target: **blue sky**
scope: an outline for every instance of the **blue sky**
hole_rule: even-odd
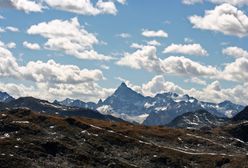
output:
[[[188,94],[205,101],[219,102],[227,99],[244,105],[248,100],[248,95],[245,91],[248,85],[248,54],[247,50],[248,22],[247,11],[248,1],[218,0],[175,0],[171,1],[159,0],[154,1],[150,0],[137,1],[133,0],[69,0],[7,0],[0,2],[0,80],[0,90],[6,91],[15,96],[33,96],[48,100],[63,99],[67,97],[81,99],[85,101],[96,101],[100,98],[105,98],[112,93],[121,81],[125,81],[132,88],[145,95],[153,95],[160,92],[176,92],[180,94]]]

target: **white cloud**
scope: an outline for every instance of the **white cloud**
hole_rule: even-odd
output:
[[[96,70],[80,69],[79,67],[72,65],[62,65],[57,63],[53,60],[49,60],[48,62],[36,61],[37,62],[31,61],[25,66],[24,67],[20,67],[20,71],[25,79],[28,79],[32,81],[39,82],[59,83],[59,84],[63,83],[68,84],[73,84],[82,83],[86,82],[93,81],[103,80],[103,75],[101,71],[100,70]]]
[[[168,37],[168,33],[164,32],[166,31],[160,30],[156,31],[150,30],[144,29],[146,30],[143,30],[142,34],[143,36],[151,38],[152,37],[156,37],[167,38]]]
[[[185,43],[193,43],[194,41],[194,40],[188,37],[185,37],[184,40]]]
[[[226,35],[231,35],[240,37],[244,37],[248,35],[248,18],[243,11],[239,10],[235,7],[229,4],[221,4],[223,5],[216,6],[215,9],[206,11],[204,17],[195,15],[190,17],[189,18],[190,22],[192,23],[194,28],[199,29],[216,31],[217,32],[221,32]]]
[[[126,38],[130,38],[132,36],[128,33],[119,33],[121,34],[117,34],[117,36],[125,39]]]
[[[241,57],[237,59],[233,62],[228,64],[227,63],[222,73],[221,77],[227,80],[241,82],[248,82],[248,59],[244,57]]]
[[[7,42],[6,47],[10,49],[16,48],[16,43],[12,42],[8,43]]]
[[[0,76],[3,77],[13,77],[18,78],[20,76],[19,73],[19,67],[17,63],[15,58],[13,57],[11,52],[7,49],[5,48],[4,43],[1,42],[0,49]]]
[[[153,46],[143,46],[143,47],[139,49],[133,53],[125,53],[123,57],[117,62],[118,65],[130,67],[134,69],[144,69],[150,71],[159,71],[161,70],[160,66],[159,68],[160,62],[156,55],[156,48]]]
[[[228,3],[233,5],[238,6],[248,5],[248,1],[246,0],[207,0],[213,3],[218,4]]]
[[[30,43],[26,41],[24,41],[23,44],[23,46],[29,49],[34,50],[40,50],[41,48],[39,44],[37,43]]]
[[[8,83],[4,83],[0,82],[0,89],[8,92],[18,97],[21,96],[34,96],[40,98],[52,100],[59,97],[60,98],[72,97],[73,98],[81,98],[88,101],[92,100],[96,101],[99,97],[104,98],[113,92],[113,89],[108,89],[100,87],[96,82],[100,81],[105,79],[101,71],[97,69],[92,70],[86,69],[81,69],[74,65],[64,65],[57,63],[53,60],[48,60],[47,62],[39,61],[31,61],[24,65],[19,65],[16,60],[12,53],[8,50],[3,42],[0,42],[0,78],[6,77],[14,79],[18,81],[28,81],[30,84],[30,86],[26,86],[21,84]]]
[[[186,79],[185,82],[188,83],[193,83],[201,85],[207,85],[206,81],[196,77],[192,77],[194,78]]]
[[[171,56],[161,61],[162,72],[172,74],[184,76],[195,77],[213,77],[220,73],[219,72],[215,67],[208,65],[206,65],[206,66],[187,58],[183,57],[181,57]]]
[[[103,64],[99,67],[102,69],[106,70],[110,69],[110,67],[106,65]]]
[[[117,10],[115,4],[113,2],[109,1],[105,1],[99,0],[96,5],[96,6],[101,12],[101,13],[105,14],[109,14],[116,15],[117,14]]]
[[[215,67],[202,65],[202,64],[193,61],[187,58],[183,57],[179,57],[171,56],[162,60],[161,59],[157,57],[156,52],[157,52],[156,47],[152,46],[143,46],[143,47],[139,49],[133,53],[125,53],[123,57],[116,63],[121,66],[126,66],[135,69],[144,69],[148,71],[151,71],[159,73],[171,74],[183,76],[196,77],[200,76],[204,77],[209,76],[214,76],[218,74],[219,72]]]
[[[216,4],[220,4],[227,3],[232,5],[242,7],[240,6],[248,5],[248,1],[246,0],[182,0],[182,3],[186,5],[192,5],[197,4],[205,2],[203,1],[210,2]]]
[[[126,5],[126,0],[118,0],[116,1],[124,5],[125,3]]]
[[[0,27],[0,33],[2,33],[6,31],[4,29]]]
[[[21,10],[22,10],[27,13],[34,12],[42,12],[43,6],[39,3],[34,2],[36,1],[26,0],[10,0],[12,4],[16,9]]]
[[[121,81],[121,82],[125,82],[127,85],[127,86],[131,88],[137,92],[142,94],[146,96],[154,96],[159,93],[169,92],[173,92],[183,94],[184,92],[184,90],[180,87],[171,82],[165,80],[164,76],[160,75],[156,75],[156,76],[151,79],[151,80],[146,83],[140,85],[136,85],[134,84],[130,81],[120,77],[115,78]]]
[[[8,92],[11,95],[17,98],[17,97],[32,96],[38,98],[52,101],[56,99],[63,100],[68,97],[70,98],[79,99],[83,101],[95,101],[95,102],[99,100],[99,98],[105,99],[108,96],[114,92],[114,90],[112,89],[108,89],[100,87],[98,84],[91,82],[92,83],[72,84],[74,85],[68,84],[61,84],[49,85],[45,83],[37,83],[33,85],[27,85],[11,83],[0,83],[0,90]]]
[[[171,44],[171,45],[167,47],[164,49],[164,53],[172,53],[183,54],[190,55],[203,56],[207,56],[208,54],[208,52],[199,44],[184,44],[186,45],[180,44]]]
[[[241,48],[234,46],[230,46],[232,47],[228,47],[222,50],[222,53],[226,55],[231,56],[235,58],[245,57],[248,58],[248,51],[245,50]]]
[[[157,46],[160,46],[161,44],[161,43],[155,40],[151,40],[153,41],[149,41],[148,40],[147,45]]]
[[[129,46],[132,48],[137,49],[141,49],[145,46],[137,43],[133,43]]]
[[[99,41],[94,34],[90,33],[85,30],[83,26],[81,26],[77,18],[73,18],[69,20],[60,20],[56,19],[49,22],[43,22],[36,25],[31,26],[28,30],[28,34],[37,35],[37,34],[43,36],[43,37],[48,39],[48,40],[45,44],[46,49],[60,51],[62,51],[69,55],[76,57],[80,59],[97,60],[110,60],[113,58],[112,57],[97,53],[93,48],[93,45],[98,44],[99,44]]]
[[[165,80],[165,78],[161,75],[157,75],[159,76],[156,76],[147,83],[142,85],[142,92],[146,95],[154,95],[158,93],[171,92],[183,94],[183,92],[184,92],[182,88],[178,86],[171,82]]]
[[[50,60],[46,62],[38,61],[31,61],[26,64],[28,65],[22,66],[18,65],[18,64],[15,58],[9,50],[0,45],[0,76],[11,77],[19,79],[22,79],[31,81],[45,83],[62,83],[66,84],[83,83],[85,82],[103,80],[104,78],[102,72],[99,70],[95,70],[81,69],[78,67],[74,65],[62,65],[57,63],[53,60]]]
[[[15,27],[9,26],[5,28],[7,29],[5,30],[8,30],[12,32],[19,32],[19,29]]]
[[[0,20],[6,19],[5,18],[5,17],[1,15],[0,16]]]
[[[16,43],[12,42],[6,44],[1,41],[0,42],[0,47],[2,47],[8,49],[12,49],[16,47]]]
[[[92,0],[45,0],[45,1],[50,7],[65,11],[71,12],[84,15],[92,15],[107,14],[111,14],[116,15],[118,11],[117,10],[115,5],[114,2],[110,1],[106,1],[98,0],[95,6],[94,5],[91,1]]]
[[[198,3],[203,3],[203,0],[182,0],[182,3],[188,5],[192,5]]]

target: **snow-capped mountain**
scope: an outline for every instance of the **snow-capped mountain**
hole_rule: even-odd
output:
[[[213,127],[218,126],[226,122],[227,119],[221,118],[214,115],[205,110],[200,110],[193,112],[189,112],[177,117],[172,121],[167,126],[179,128],[198,129],[205,127],[209,127],[209,128]]]
[[[103,109],[106,113],[106,109],[110,109],[110,113],[116,116],[121,115],[123,119],[128,118],[132,118],[138,120],[135,122],[141,122],[140,115],[144,121],[143,124],[148,125],[163,125],[167,124],[177,117],[185,113],[199,110],[204,109],[208,111],[212,114],[221,117],[231,117],[240,111],[245,107],[243,106],[237,105],[229,101],[225,101],[219,104],[200,101],[195,98],[188,95],[180,95],[171,92],[159,94],[153,97],[146,97],[136,92],[130,88],[123,82],[114,93],[104,101],[102,102],[101,106],[97,105],[99,112]],[[106,107],[102,109],[101,107]]]
[[[111,107],[116,113],[121,114],[134,115],[139,115],[144,114],[144,104],[146,100],[146,98],[142,95],[134,91],[130,88],[124,83],[122,83],[117,89],[114,93],[114,94],[109,97],[104,101],[103,100],[102,105],[106,105],[111,106]]]
[[[0,90],[0,102],[8,103],[9,102],[13,100],[15,99],[7,93],[5,92],[1,92]]]
[[[92,102],[87,102],[87,103],[80,100],[76,100],[68,98],[62,101],[56,101],[55,99],[54,103],[66,106],[77,107],[82,108],[91,109],[95,110],[96,108],[96,103]]]
[[[149,115],[144,122],[145,125],[166,125],[178,116],[182,115],[185,113],[199,110],[203,109],[206,110],[212,114],[219,117],[223,117],[230,118],[232,117],[244,108],[244,106],[238,105],[233,103],[229,101],[225,101],[221,103],[217,104],[218,103],[213,103],[200,101],[194,98],[187,95],[180,95],[169,93],[169,95],[174,95],[172,96],[168,96],[168,93],[163,93],[165,94],[160,94],[155,96],[153,102],[150,104],[154,105],[147,109],[150,111]]]
[[[165,125],[167,124],[177,117],[185,113],[199,110],[204,109],[214,115],[221,117],[226,117],[230,118],[236,114],[244,108],[244,106],[238,105],[233,103],[229,101],[225,101],[219,104],[207,102],[200,101],[195,98],[188,95],[180,95],[171,92],[158,94],[153,97],[146,97],[136,92],[130,88],[123,82],[110,97],[103,101],[101,99],[97,104],[93,103],[87,103],[77,100],[67,99],[58,103],[68,106],[88,108],[96,110],[103,114],[109,114],[123,119],[131,122],[142,123],[146,125]]]

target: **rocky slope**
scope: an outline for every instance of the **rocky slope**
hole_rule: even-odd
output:
[[[247,153],[248,149],[247,141],[238,139],[232,137],[231,131],[235,126],[228,128],[224,127],[205,132],[203,131],[177,129],[161,127],[155,127],[137,126],[126,123],[115,123],[97,120],[82,118],[66,118],[35,113],[25,109],[17,109],[13,110],[0,112],[0,164],[2,168],[17,167],[29,167],[36,168],[41,167],[58,168],[79,167],[86,168],[97,167],[101,168],[110,167],[121,167],[125,168],[136,167],[147,167],[151,168],[164,167],[173,167],[177,168],[184,167],[198,167],[207,168],[211,167],[240,168],[245,167],[248,163]]]
[[[239,121],[248,120],[248,105],[246,108],[232,118],[233,121]]]
[[[1,92],[0,90],[0,102],[7,103],[13,100],[15,99],[7,93],[5,92]]]
[[[211,129],[212,127],[216,127],[225,124],[227,121],[227,119],[218,117],[212,114],[205,110],[198,110],[200,111],[190,112],[186,113],[180,116],[176,117],[173,121],[168,124],[168,126],[173,127],[179,128],[196,129],[207,128]]]
[[[57,104],[48,102],[49,101],[37,99],[32,97],[22,97],[15,100],[13,100],[6,104],[3,104],[3,106],[6,106],[10,108],[27,108],[37,112],[49,114],[54,114],[62,116],[78,116],[96,119],[112,121],[124,121],[121,119],[117,118],[110,115],[104,115],[95,110],[80,108],[74,107],[70,107]]]

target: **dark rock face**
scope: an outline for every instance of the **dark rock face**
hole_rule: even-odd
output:
[[[15,99],[7,93],[5,92],[1,92],[0,90],[0,102],[7,103],[13,100]]]
[[[239,139],[245,142],[248,142],[248,123],[242,123],[240,124],[239,124],[235,127],[229,131],[231,135],[235,136],[234,137]]]
[[[233,121],[237,121],[248,120],[248,106],[246,107],[245,108],[245,109],[240,112],[235,116],[233,117]]]
[[[107,98],[102,104],[103,105],[107,105],[111,106],[113,110],[117,113],[121,114],[122,113],[130,115],[137,115],[144,114],[144,109],[143,105],[144,105],[145,98],[143,95],[139,94],[131,89],[127,87],[128,86],[124,83],[122,83],[114,93],[114,94]]]

